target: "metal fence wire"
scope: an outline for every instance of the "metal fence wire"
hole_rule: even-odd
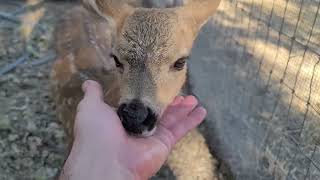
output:
[[[258,106],[260,114],[267,129],[260,140],[260,150],[267,158],[261,160],[266,162],[264,168],[269,175],[267,179],[308,179],[312,180],[320,179],[320,152],[319,148],[320,138],[320,14],[319,10],[320,0],[234,0],[224,2],[217,16],[215,16],[214,21],[224,36],[225,42],[225,48],[237,49],[237,61],[243,61],[247,63],[245,71],[247,72],[246,80],[254,83],[260,91],[258,94],[246,94],[249,90],[242,94],[250,99],[250,104]],[[255,102],[256,96],[260,96],[262,100],[258,103]]]
[[[259,153],[255,158],[258,162],[246,167],[239,167],[250,162],[234,161],[227,156],[218,152],[231,168],[235,178],[248,180],[253,179],[320,180],[320,37],[320,0],[224,0],[213,19],[215,32],[221,41],[218,47],[235,53],[233,60],[238,62],[245,73],[244,78],[248,84],[243,91],[236,93],[249,103],[240,104],[240,109],[249,108],[248,117],[253,116],[242,122],[247,123],[250,136],[255,139],[251,144]],[[0,0],[1,4],[6,3],[18,8],[7,9],[4,5],[0,14],[0,27],[8,30],[0,32],[1,49],[9,49],[1,52],[0,63],[0,100],[8,100],[16,97],[15,93],[19,94],[19,82],[14,75],[3,76],[18,66],[27,67],[18,69],[17,72],[34,81],[36,85],[27,85],[20,88],[34,97],[36,102],[31,105],[29,101],[24,102],[31,107],[35,107],[34,112],[27,109],[16,111],[0,105],[0,115],[24,113],[26,117],[14,126],[15,131],[5,119],[0,119],[0,149],[2,161],[0,165],[0,179],[14,174],[11,179],[18,179],[32,170],[27,168],[52,168],[51,174],[44,174],[45,179],[52,176],[63,161],[59,155],[64,150],[60,146],[58,152],[55,147],[50,149],[50,142],[63,141],[62,135],[57,138],[49,127],[53,127],[58,131],[59,127],[50,121],[56,118],[49,107],[38,105],[44,101],[48,101],[48,94],[47,79],[49,66],[37,69],[47,76],[39,81],[43,86],[38,88],[38,80],[34,70],[29,69],[33,67],[43,65],[54,59],[54,55],[50,50],[51,46],[46,42],[48,38],[40,36],[44,34],[52,34],[54,28],[49,25],[54,23],[43,19],[38,26],[39,31],[31,37],[27,37],[16,40],[8,36],[19,36],[14,27],[23,23],[17,16],[38,8],[43,5],[45,1],[38,1],[34,4],[24,6],[24,1],[13,1]],[[44,157],[37,153],[33,154],[26,150],[24,156],[9,150],[7,144],[13,144],[8,135],[19,130],[18,138],[38,136],[47,138],[42,139],[44,150],[50,153]],[[41,160],[30,165],[17,165],[18,161],[27,157]],[[28,130],[27,125],[33,117],[38,120],[34,129]],[[50,112],[50,117],[39,115],[39,111]],[[14,116],[2,116],[14,123]],[[234,150],[231,154],[241,154],[240,150]],[[228,53],[223,53],[216,56],[226,57]],[[33,42],[34,39],[40,40],[43,44]],[[257,91],[253,94],[251,83]],[[58,158],[51,158],[52,153]],[[57,163],[52,164],[49,158]],[[243,150],[242,155],[249,152]],[[13,91],[7,88],[13,86]],[[47,133],[52,133],[50,139]],[[38,97],[45,90],[45,94]],[[235,149],[242,149],[234,145]],[[13,59],[8,62],[4,59]],[[47,108],[40,110],[36,108]],[[7,31],[13,34],[8,35]],[[26,98],[22,96],[17,98]]]

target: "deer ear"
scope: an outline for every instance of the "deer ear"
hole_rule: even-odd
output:
[[[189,0],[185,5],[179,8],[177,8],[177,12],[181,18],[187,22],[184,22],[193,28],[195,32],[198,32],[201,28],[207,21],[210,17],[212,15],[215,13],[221,1],[222,0]]]
[[[126,17],[130,15],[134,10],[134,8],[129,5],[125,0],[82,0],[84,7],[90,11],[93,11],[103,18],[114,21],[118,27],[122,25]]]

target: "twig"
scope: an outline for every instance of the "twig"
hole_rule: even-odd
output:
[[[27,39],[26,42],[27,45],[25,46],[26,50],[28,53],[29,54],[34,57],[39,58],[40,57],[40,53],[35,50],[36,49],[32,47],[29,43],[29,39]]]
[[[4,23],[6,24],[0,24],[0,30],[1,28],[4,29],[13,28],[17,26],[18,24],[9,23],[11,24],[7,23]]]
[[[23,3],[19,1],[11,0],[0,0],[1,3],[5,3],[16,6],[21,6]]]
[[[29,53],[25,53],[24,55],[20,57],[14,62],[10,64],[5,65],[4,67],[0,69],[0,76],[1,76],[9,72],[14,69],[19,65],[26,61],[27,60],[29,55],[27,54]]]
[[[27,11],[33,10],[38,8],[42,6],[45,1],[43,0],[41,1],[40,1],[37,3],[32,5],[26,4],[28,5],[24,5],[19,8],[18,8],[13,11],[12,12],[11,14],[16,16],[17,15],[18,15]]]
[[[41,58],[32,62],[31,63],[32,66],[36,66],[44,64],[49,62],[55,59],[56,58],[56,54],[55,53],[51,51],[51,52],[48,53],[48,54]]]
[[[20,22],[22,21],[18,18],[10,14],[4,12],[0,12],[0,18],[2,18],[18,24],[22,23]]]

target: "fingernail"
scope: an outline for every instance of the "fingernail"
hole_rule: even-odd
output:
[[[198,101],[196,97],[190,95],[190,96],[185,97],[184,99],[184,103],[183,104],[189,105],[193,105],[198,104]]]
[[[177,96],[171,104],[172,105],[176,105],[180,103],[184,98],[183,96]]]
[[[207,115],[207,111],[204,107],[200,106],[199,109],[200,112],[203,113],[204,117],[205,116]]]

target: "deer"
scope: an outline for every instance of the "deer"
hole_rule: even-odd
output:
[[[77,106],[83,96],[81,85],[87,79],[95,80],[102,85],[104,94],[104,101],[116,110],[124,128],[129,134],[144,137],[152,135],[163,112],[177,95],[185,93],[189,85],[187,64],[193,43],[202,27],[217,10],[221,0],[189,0],[181,6],[166,8],[150,8],[136,7],[132,4],[132,0],[82,0],[81,5],[75,7],[66,13],[56,27],[55,38],[55,48],[57,55],[51,73],[51,81],[58,117],[62,122],[68,138],[69,150],[73,140],[73,127]],[[196,129],[191,131],[176,144],[166,162],[178,180],[216,180],[222,178],[217,171],[217,160],[211,153],[203,135]]]

